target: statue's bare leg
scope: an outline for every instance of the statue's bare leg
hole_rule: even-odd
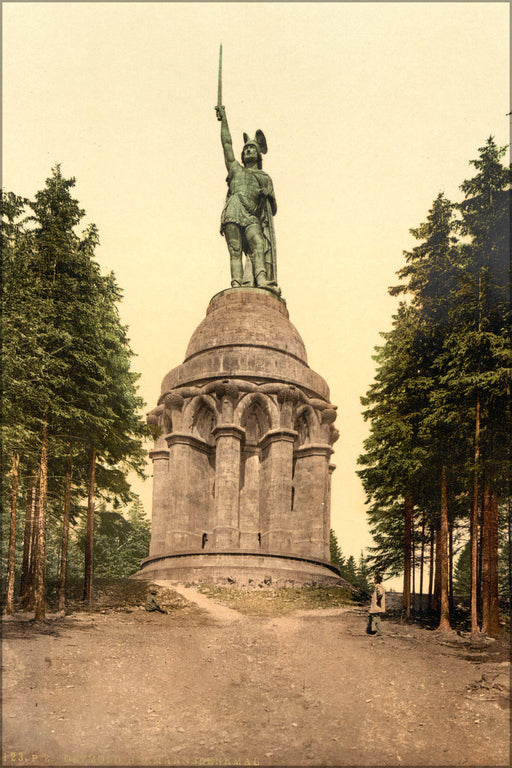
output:
[[[254,279],[253,271],[253,267],[251,259],[248,256],[245,260],[244,268],[242,285],[245,287],[254,287],[255,284]]]
[[[270,290],[280,296],[280,290],[273,284],[268,281],[265,265],[264,257],[265,249],[265,240],[260,226],[252,224],[245,230],[245,235],[249,248],[249,257],[252,263],[254,278],[256,287],[263,288]]]
[[[257,287],[266,287],[267,281],[264,259],[264,249],[265,243],[262,231],[258,225],[253,224],[246,228],[245,234],[248,245],[249,257],[252,263],[255,283]]]
[[[242,237],[239,227],[233,223],[227,223],[224,228],[224,232],[230,256],[231,282],[231,287],[241,287],[243,278],[242,251]]]

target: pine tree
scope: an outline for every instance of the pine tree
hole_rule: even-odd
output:
[[[388,540],[388,546],[396,553],[386,562],[379,558],[380,564],[396,570],[396,556],[401,562],[400,571],[404,572],[404,610],[408,616],[410,609],[410,593],[413,509],[423,493],[425,460],[428,444],[421,439],[421,429],[430,383],[430,374],[426,347],[417,309],[402,303],[393,319],[393,331],[382,335],[386,341],[385,345],[377,349],[375,382],[361,401],[366,408],[364,418],[371,421],[370,437],[364,442],[365,452],[358,461],[367,468],[358,472],[363,482],[371,508],[369,512],[374,538],[384,529],[386,518],[395,513],[398,504],[400,509],[398,513],[404,524],[400,526],[400,538],[396,538],[396,528]],[[384,544],[381,536],[380,547]]]
[[[453,368],[457,370],[460,383],[458,390],[461,401],[474,409],[474,441],[475,447],[472,525],[472,630],[476,630],[476,592],[477,508],[479,488],[484,488],[482,515],[483,608],[482,629],[489,634],[497,634],[499,630],[498,575],[498,498],[509,494],[509,479],[512,473],[511,450],[511,375],[512,363],[510,285],[510,169],[503,166],[501,161],[507,147],[498,147],[491,136],[479,151],[479,157],[471,162],[478,173],[460,186],[466,198],[459,206],[462,216],[460,227],[461,233],[470,240],[464,247],[466,265],[462,296],[464,300],[462,315],[465,334],[453,339]]]
[[[399,273],[401,284],[390,289],[392,295],[408,294],[409,304],[401,304],[384,347],[378,349],[376,381],[362,401],[366,408],[365,417],[371,421],[371,431],[360,461],[366,468],[360,471],[368,496],[370,521],[376,545],[371,552],[373,561],[397,568],[397,540],[404,546],[404,597],[407,604],[409,562],[415,508],[422,513],[422,530],[436,531],[436,598],[440,616],[440,628],[448,628],[455,532],[470,514],[471,548],[473,565],[472,626],[476,626],[478,503],[485,489],[480,532],[483,609],[483,628],[495,634],[499,629],[498,598],[498,499],[510,495],[511,459],[511,348],[509,207],[510,171],[500,163],[505,150],[490,138],[473,163],[478,173],[461,185],[466,200],[455,206],[440,193],[434,202],[424,223],[410,232],[420,243],[405,254],[406,265]],[[454,216],[457,210],[463,215],[459,222]]]
[[[330,558],[331,562],[339,568],[342,569],[345,564],[345,562],[335,531],[332,529],[330,529]]]
[[[11,452],[18,449],[27,479],[37,473],[39,480],[30,493],[35,495],[33,537],[25,536],[24,593],[34,595],[37,619],[44,618],[45,540],[47,514],[55,514],[54,502],[48,503],[48,497],[69,497],[70,483],[67,467],[70,441],[75,445],[74,492],[80,497],[96,491],[114,499],[127,501],[131,498],[127,475],[131,469],[142,475],[144,468],[143,438],[150,433],[140,414],[142,400],[137,396],[136,376],[130,369],[131,352],[125,328],[121,325],[117,308],[121,295],[112,274],[103,277],[93,257],[98,238],[96,228],[91,224],[80,237],[74,231],[85,214],[71,194],[75,179],[64,179],[58,165],[30,206],[32,213],[21,226],[15,224],[28,202],[12,196],[5,197],[9,214],[5,230],[8,243],[6,277],[3,288],[3,332],[9,340],[4,351],[6,396],[4,404],[6,444]],[[69,498],[64,498],[63,543],[66,536],[66,516],[74,507]],[[97,455],[93,472],[88,473],[84,456]],[[94,484],[88,481],[96,473]]]
[[[150,523],[144,514],[143,508],[139,500],[135,499],[131,507],[126,511],[117,511],[108,506],[104,500],[99,503],[97,513],[94,518],[94,538],[95,542],[94,575],[98,578],[125,578],[133,574],[139,569],[141,560],[146,557],[149,548],[150,532]],[[75,532],[76,547],[82,558],[87,542],[87,520],[83,517]]]
[[[18,494],[18,486],[22,480],[24,466],[34,467],[37,461],[38,440],[41,423],[35,418],[34,405],[40,392],[38,381],[41,369],[40,363],[41,357],[38,339],[44,332],[44,304],[38,301],[28,273],[34,250],[32,234],[27,227],[25,208],[27,203],[25,199],[8,192],[2,192],[1,203],[1,232],[3,265],[2,280],[2,382],[3,386],[2,407],[2,443],[3,465],[10,468],[11,502],[6,610],[12,613],[14,593],[16,517]]]

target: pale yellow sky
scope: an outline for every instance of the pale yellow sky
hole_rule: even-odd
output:
[[[421,223],[438,192],[460,200],[458,185],[473,174],[469,163],[491,133],[501,145],[509,142],[509,3],[258,3],[17,3],[3,2],[3,186],[27,197],[42,188],[53,164],[61,162],[64,175],[77,177],[76,196],[100,230],[101,244],[96,255],[104,271],[113,270],[125,294],[120,313],[128,326],[147,411],[155,405],[164,373],[182,362],[189,337],[204,316],[210,297],[230,284],[227,250],[219,232],[219,218],[225,194],[225,172],[216,117],[218,46],[222,40],[224,55],[224,99],[237,155],[242,149],[242,132],[265,131],[269,147],[263,166],[273,178],[279,209],[275,220],[279,280],[292,319],[305,341],[311,367],[326,379],[339,410],[331,520],[344,553],[357,555],[371,542],[364,512],[364,495],[354,469],[366,432],[359,402],[375,372],[371,355],[397,304],[386,293],[403,261],[402,252],[413,244],[408,229]],[[138,489],[150,513],[151,480]]]

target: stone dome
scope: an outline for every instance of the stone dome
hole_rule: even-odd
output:
[[[170,371],[163,380],[161,391],[162,395],[177,387],[203,384],[208,381],[225,377],[245,378],[261,382],[281,382],[300,387],[309,394],[329,401],[329,389],[325,380],[308,366],[306,349],[298,331],[291,322],[284,302],[265,290],[250,288],[236,288],[223,291],[212,298],[205,317],[193,333],[188,346],[183,364]]]
[[[303,342],[297,330],[290,322],[288,312],[284,303],[261,289],[229,289],[214,297],[209,305],[206,316],[192,335],[186,353],[185,362],[195,355],[209,349],[230,346],[244,346],[263,347],[283,352],[307,363],[307,353]]]

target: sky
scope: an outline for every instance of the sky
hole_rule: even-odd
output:
[[[398,305],[387,293],[414,242],[409,230],[423,222],[439,191],[455,202],[462,199],[458,185],[475,174],[469,163],[491,134],[501,146],[509,143],[509,4],[505,2],[334,2],[214,3],[130,2],[3,2],[3,187],[32,198],[58,162],[65,177],[76,177],[75,196],[87,213],[82,226],[94,221],[102,239],[95,255],[104,272],[114,271],[124,296],[120,309],[135,355],[132,368],[140,373],[140,393],[150,411],[156,404],[164,374],[183,362],[189,338],[205,314],[210,298],[230,284],[228,253],[219,229],[226,174],[215,112],[219,45],[223,43],[223,96],[237,157],[242,150],[242,134],[263,130],[269,143],[263,166],[273,179],[278,208],[275,220],[278,278],[292,321],[305,341],[310,367],[326,379],[338,414],[339,441],[335,444],[331,521],[344,554],[356,556],[372,543],[365,514],[365,495],[355,469],[368,432],[360,402],[375,376],[374,352]],[[151,481],[133,485],[150,514]]]

